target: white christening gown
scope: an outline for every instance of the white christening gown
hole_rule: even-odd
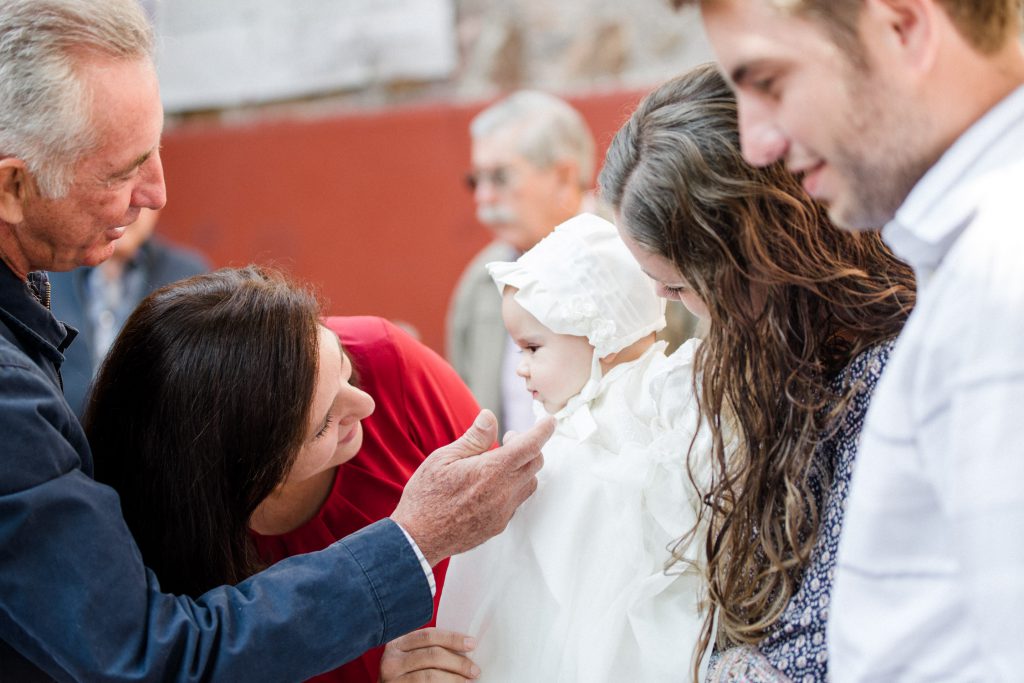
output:
[[[614,367],[600,381],[592,381],[557,414],[557,429],[544,449],[545,462],[536,492],[517,511],[505,531],[481,546],[451,559],[439,608],[437,626],[475,636],[479,647],[470,655],[483,671],[479,681],[494,683],[651,683],[691,680],[693,651],[705,614],[701,607],[704,591],[699,569],[678,564],[665,571],[672,546],[696,524],[701,499],[686,473],[686,453],[697,431],[694,453],[699,471],[705,470],[711,443],[705,429],[698,430],[698,414],[692,387],[692,359],[697,341],[692,340],[666,359],[663,343],[658,343],[637,360]],[[683,554],[695,563],[703,560],[703,533],[696,533]]]

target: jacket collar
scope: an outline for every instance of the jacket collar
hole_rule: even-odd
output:
[[[31,272],[27,281],[18,277],[0,260],[0,319],[25,344],[30,344],[57,366],[63,361],[63,352],[75,337],[78,332],[56,320],[45,304],[49,304],[49,282],[44,272]]]

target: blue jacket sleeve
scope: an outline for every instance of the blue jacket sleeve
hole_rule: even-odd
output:
[[[290,558],[236,586],[215,589],[195,600],[161,593],[156,576],[146,568],[120,512],[117,494],[82,472],[80,450],[85,436],[53,384],[36,367],[12,361],[0,357],[0,670],[14,671],[22,657],[57,680],[295,681],[326,671],[429,620],[433,606],[430,591],[417,557],[396,524],[384,519],[320,552]]]

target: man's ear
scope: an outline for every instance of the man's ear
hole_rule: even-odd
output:
[[[579,166],[574,160],[568,159],[563,159],[556,162],[552,167],[556,175],[559,190],[562,196],[567,200],[577,201],[577,198],[580,191],[579,180]]]
[[[0,221],[13,225],[21,223],[24,217],[23,205],[28,193],[29,176],[23,160],[12,157],[0,159]]]
[[[885,63],[892,64],[891,59],[916,73],[929,72],[937,59],[940,33],[939,29],[940,13],[945,11],[933,0],[866,0],[862,16],[861,37],[874,33],[887,53]]]

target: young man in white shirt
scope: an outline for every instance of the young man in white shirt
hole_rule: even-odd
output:
[[[833,680],[1020,680],[1019,649],[1024,640],[1024,441],[1017,412],[1024,401],[1024,276],[1019,266],[1024,250],[1024,55],[1020,42],[1020,2],[1013,0],[676,0],[675,5],[699,4],[711,44],[738,97],[744,154],[753,165],[783,160],[838,223],[852,229],[883,229],[889,245],[915,268],[919,282],[918,305],[902,333],[877,390],[865,429],[841,542],[829,624],[830,676]]]

